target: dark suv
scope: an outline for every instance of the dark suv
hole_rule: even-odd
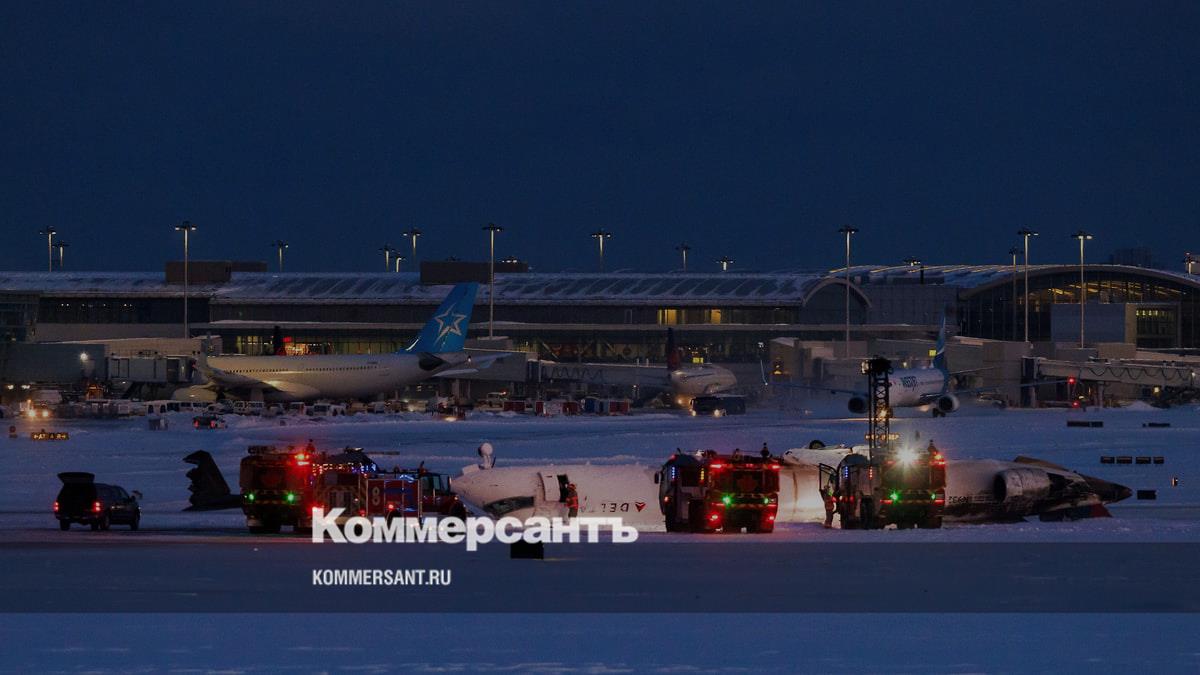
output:
[[[89,524],[92,530],[108,530],[111,524],[128,524],[131,530],[138,530],[140,523],[140,507],[137,500],[138,492],[132,496],[119,486],[95,483],[93,474],[84,472],[65,472],[58,475],[63,484],[53,508],[61,530],[68,530],[72,522]]]

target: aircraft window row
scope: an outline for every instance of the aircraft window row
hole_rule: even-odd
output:
[[[377,366],[348,366],[346,367],[334,367],[308,368],[300,369],[300,372],[325,372],[366,370],[373,369]],[[255,374],[272,373],[297,372],[297,369],[234,369],[230,371],[236,374]]]

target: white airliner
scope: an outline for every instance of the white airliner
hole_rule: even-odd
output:
[[[324,398],[335,399],[367,399],[434,377],[474,373],[508,354],[492,354],[482,357],[469,357],[463,348],[477,290],[477,283],[465,283],[455,286],[409,348],[391,354],[361,355],[265,356],[200,356],[196,367],[208,380],[207,384],[178,389],[173,396],[178,400],[215,400],[220,395],[231,398],[277,402],[306,401]]]
[[[930,367],[897,369],[890,373],[889,405],[893,408],[930,406],[935,417],[958,411],[960,404],[959,395],[991,390],[995,387],[965,390],[951,390],[952,376],[972,371],[951,372],[948,368],[945,354],[946,340],[946,322],[943,316]],[[848,394],[847,409],[854,414],[866,414],[869,406],[869,393],[864,389],[848,389],[787,383],[774,383],[770,386],[776,386],[823,391],[838,394]]]
[[[638,464],[609,465],[577,464],[490,468],[474,465],[465,467],[463,475],[453,481],[455,492],[477,512],[496,518],[507,516],[523,519],[535,516],[566,517],[566,485],[574,482],[580,503],[579,516],[618,517],[641,531],[665,531],[664,517],[659,507],[660,487],[654,479],[661,467]],[[1020,457],[1013,461],[983,460],[947,460],[946,520],[982,522],[1018,520],[1028,516],[1077,518],[1108,515],[1102,505],[1130,497],[1130,489],[1035,459]],[[789,450],[782,455],[777,522],[822,522],[826,514],[819,490],[820,464],[835,466],[852,450],[846,446],[828,447],[815,441],[810,447]]]
[[[727,392],[738,384],[736,377],[728,368],[713,364],[682,365],[673,330],[668,327],[666,353],[667,358],[666,367],[649,365],[537,361],[541,381],[572,381],[596,385],[635,386],[644,391],[669,393],[674,406],[687,407],[694,397]]]

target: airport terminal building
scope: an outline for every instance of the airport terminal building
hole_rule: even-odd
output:
[[[833,342],[844,339],[847,301],[852,340],[929,338],[946,310],[959,335],[994,340],[1024,340],[1024,269],[1001,265],[945,265],[941,266],[859,266],[846,270],[799,272],[551,273],[497,272],[494,293],[494,335],[508,338],[510,347],[560,361],[629,362],[664,358],[667,328],[673,328],[686,357],[697,362],[758,362],[768,341],[778,338]],[[456,280],[487,280],[486,267],[475,263],[436,263],[418,273],[270,273],[253,264],[193,262],[186,294],[189,335],[220,335],[226,352],[257,354],[273,352],[275,327],[280,327],[288,353],[383,353],[405,347]],[[162,272],[0,272],[0,334],[5,342],[53,342],[139,337],[183,337],[185,290],[177,262]],[[1185,350],[1200,348],[1200,276],[1122,265],[1085,266],[1087,342],[1126,342],[1144,349]],[[1033,342],[1078,342],[1080,278],[1078,265],[1036,265],[1029,269],[1029,339]],[[471,337],[488,335],[489,289],[484,282],[477,297]]]

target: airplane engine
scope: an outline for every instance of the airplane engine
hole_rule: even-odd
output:
[[[849,400],[847,406],[849,411],[854,414],[865,414],[868,409],[868,402],[866,398],[861,396],[852,396]]]
[[[1051,481],[1047,472],[1034,468],[1014,468],[999,472],[994,479],[994,492],[996,501],[1003,504],[1008,505],[1033,502],[1051,497],[1052,488]]]
[[[937,409],[943,413],[951,413],[956,411],[959,409],[960,403],[959,398],[952,394],[944,394],[937,399],[936,404]]]

